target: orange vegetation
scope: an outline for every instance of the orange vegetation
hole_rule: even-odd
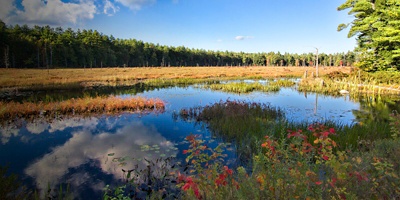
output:
[[[301,77],[306,70],[310,74],[315,71],[315,67],[158,67],[146,68],[106,68],[84,69],[52,69],[48,70],[42,69],[0,69],[0,84],[2,88],[11,87],[24,87],[35,86],[58,85],[77,83],[79,84],[100,82],[101,83],[138,82],[139,80],[163,78],[167,79],[182,78],[215,78],[226,77],[230,78],[241,77],[259,77],[263,78],[276,77]],[[319,75],[327,74],[337,70],[345,73],[350,73],[351,67],[319,67]]]
[[[142,97],[128,98],[122,98],[111,96],[113,97],[90,97],[65,100],[67,101],[45,103],[41,102],[37,103],[25,102],[21,103],[17,102],[0,102],[0,120],[4,120],[18,118],[26,118],[39,115],[50,116],[57,114],[67,115],[76,114],[103,113],[113,113],[125,111],[133,111],[137,112],[144,111],[157,111],[162,112],[166,106],[162,100],[153,98],[147,99]]]

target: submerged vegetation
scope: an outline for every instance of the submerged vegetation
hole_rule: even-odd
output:
[[[79,114],[81,115],[99,113],[101,114],[106,113],[113,113],[125,111],[141,112],[146,111],[155,111],[162,112],[166,106],[162,100],[152,98],[148,99],[140,97],[130,98],[121,98],[111,96],[113,97],[90,97],[71,99],[59,102],[52,102],[46,103],[40,102],[36,103],[28,102],[0,102],[0,120],[11,120],[15,118],[28,118],[40,116],[72,115]]]

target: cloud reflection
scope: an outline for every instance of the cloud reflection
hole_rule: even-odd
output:
[[[71,168],[76,168],[85,164],[89,163],[93,164],[103,172],[107,174],[112,174],[117,179],[123,176],[122,168],[118,167],[118,163],[112,161],[113,158],[120,157],[128,157],[124,169],[133,169],[135,165],[145,166],[145,162],[131,159],[133,158],[146,158],[154,161],[162,156],[175,156],[177,152],[172,143],[168,141],[153,127],[146,127],[140,122],[134,122],[119,129],[114,133],[109,133],[105,132],[100,134],[93,135],[88,128],[80,131],[74,132],[72,138],[67,141],[64,145],[54,148],[53,151],[45,155],[27,168],[24,173],[34,178],[39,189],[46,189],[48,183],[53,187],[62,181]],[[149,153],[149,151],[142,151],[142,145],[157,146],[157,153]],[[82,181],[75,180],[67,177],[70,181],[72,188],[80,186]],[[95,185],[105,185],[100,183],[92,183]],[[108,156],[109,154],[114,156]]]
[[[14,137],[18,136],[19,132],[19,128],[14,124],[7,124],[3,125],[0,125],[0,131],[1,143],[4,144],[8,143],[10,139],[10,138],[14,136]]]

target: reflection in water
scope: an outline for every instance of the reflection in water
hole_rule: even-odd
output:
[[[39,134],[47,130],[51,133],[58,131],[62,131],[67,128],[82,127],[93,130],[96,127],[98,123],[98,119],[94,117],[85,118],[77,117],[73,117],[71,118],[67,118],[60,120],[55,120],[49,123],[45,118],[36,119],[31,122],[27,123],[26,127],[28,131],[34,134]]]
[[[42,133],[49,128],[49,124],[45,119],[41,118],[38,119],[34,119],[31,123],[27,123],[26,128],[30,133],[34,134],[38,134]]]
[[[352,125],[354,121],[367,123],[387,120],[387,114],[396,109],[400,112],[399,100],[372,99],[365,97],[358,99],[347,96],[330,96],[312,93],[300,93],[292,88],[282,88],[279,93],[270,93],[256,92],[239,95],[202,89],[197,87],[173,87],[156,90],[141,89],[141,96],[148,98],[160,98],[167,102],[166,113],[155,115],[138,116],[134,114],[127,113],[117,117],[112,116],[96,117],[83,117],[74,116],[64,119],[46,119],[38,118],[7,125],[0,125],[0,164],[10,163],[10,168],[30,185],[32,180],[37,183],[37,188],[46,189],[48,182],[52,188],[59,183],[69,183],[74,194],[81,196],[87,194],[89,189],[90,195],[97,193],[108,184],[112,185],[122,177],[122,169],[128,170],[133,169],[135,164],[144,165],[142,161],[131,159],[145,157],[152,161],[160,157],[165,158],[171,156],[178,155],[177,162],[182,161],[173,144],[167,141],[181,142],[188,133],[211,134],[209,128],[201,133],[195,121],[185,122],[172,120],[171,116],[174,111],[179,111],[184,108],[190,108],[201,105],[211,105],[222,100],[253,102],[272,105],[283,110],[287,118],[295,122],[329,120],[344,124]],[[63,91],[59,96],[52,97],[53,92],[48,92],[45,96],[36,96],[31,99],[22,99],[29,101],[41,100],[46,101],[64,100],[71,97],[78,97],[83,94],[73,94],[65,96]],[[123,94],[121,98],[134,96],[138,90],[134,88],[126,87],[121,93],[117,92],[104,93],[105,95],[114,94]],[[236,154],[232,153],[228,159],[237,159]],[[181,143],[180,148],[187,148],[186,143]],[[140,117],[141,122],[135,122]],[[217,142],[220,138],[214,138]]]
[[[4,125],[0,125],[1,140],[2,144],[7,144],[10,139],[10,138],[14,136],[14,137],[18,136],[19,132],[19,129],[16,124],[6,124]]]
[[[80,166],[89,163],[100,169],[103,173],[114,175],[114,178],[123,178],[123,171],[118,167],[118,163],[113,162],[113,157],[129,157],[124,164],[124,169],[133,169],[137,164],[145,167],[144,161],[133,160],[132,158],[142,158],[146,157],[149,160],[155,160],[164,156],[175,156],[178,151],[174,148],[174,144],[168,141],[154,128],[145,126],[140,122],[135,122],[117,130],[114,134],[105,132],[97,135],[92,134],[90,130],[86,129],[74,132],[72,137],[64,145],[54,148],[52,152],[45,155],[25,169],[26,174],[34,178],[39,189],[46,189],[48,184],[53,187],[62,182],[69,170]],[[68,178],[72,188],[78,188],[80,184],[87,181],[90,177],[86,174],[74,175]],[[143,145],[157,145],[158,149],[157,154],[151,154],[147,151],[143,151]],[[94,186],[97,185],[97,189],[102,189],[105,183],[88,183]]]
[[[65,130],[67,128],[71,128],[84,127],[85,129],[94,130],[99,123],[98,118],[94,117],[90,117],[84,118],[76,116],[78,117],[65,118],[63,119],[57,119],[50,122],[48,119],[42,117],[38,118],[26,123],[25,127],[27,131],[33,134],[40,134],[46,131],[52,133]],[[18,121],[18,123],[8,123],[0,124],[0,135],[2,144],[8,143],[11,137],[15,137],[19,136],[20,129],[23,123],[24,122]]]
[[[400,106],[399,108],[400,100],[398,99],[386,99],[380,96],[371,96],[367,97],[358,97],[359,99],[360,105],[360,109],[358,110],[353,110],[353,113],[358,122],[365,124],[373,123],[378,122],[388,122],[389,120],[389,115],[393,112],[395,111],[400,112]]]

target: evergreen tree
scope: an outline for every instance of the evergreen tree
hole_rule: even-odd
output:
[[[347,13],[354,16],[354,20],[348,24],[340,24],[337,29],[340,31],[350,26],[348,37],[356,36],[358,44],[356,51],[359,59],[358,66],[367,71],[387,70],[391,69],[400,70],[400,0],[348,0],[337,8],[339,11],[347,9],[351,10]]]

